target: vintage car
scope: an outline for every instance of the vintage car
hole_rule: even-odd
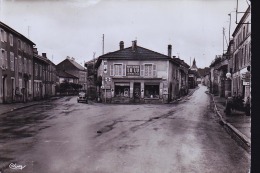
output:
[[[84,92],[79,92],[77,99],[78,104],[79,102],[83,102],[88,103],[88,98],[86,93]]]

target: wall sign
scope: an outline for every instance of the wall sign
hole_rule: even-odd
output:
[[[126,68],[126,75],[129,76],[140,76],[140,66],[138,65],[127,65]]]

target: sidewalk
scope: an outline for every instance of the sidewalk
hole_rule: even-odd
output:
[[[235,137],[238,142],[248,151],[250,150],[251,146],[251,116],[246,116],[245,112],[234,110],[232,111],[230,115],[226,115],[224,111],[225,110],[226,98],[221,97],[219,96],[215,96],[211,94],[215,107],[216,108],[214,108],[217,114],[220,118],[221,119],[221,123],[232,136],[233,137]]]
[[[47,102],[53,100],[59,99],[61,97],[52,97],[47,99],[36,101],[32,101],[24,103],[14,103],[4,104],[0,104],[0,115],[13,111],[21,109],[32,106],[44,103],[45,102]]]

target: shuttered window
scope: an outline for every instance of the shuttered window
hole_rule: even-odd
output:
[[[110,66],[110,76],[114,76],[114,68],[113,67],[115,66],[111,65]]]
[[[11,71],[14,71],[14,53],[12,52],[10,52],[10,67]]]
[[[143,76],[144,76],[144,65],[141,65],[140,71],[140,75]]]

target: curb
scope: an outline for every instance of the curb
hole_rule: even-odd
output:
[[[8,113],[11,112],[22,109],[37,105],[48,102],[56,100],[60,98],[61,97],[57,98],[46,100],[41,101],[37,103],[33,103],[28,105],[22,106],[15,108],[13,108],[3,113],[0,113],[0,115],[3,115]]]
[[[251,147],[251,140],[243,134],[237,129],[232,125],[224,120],[221,114],[216,105],[214,98],[214,96],[210,93],[211,96],[213,100],[214,104],[214,110],[215,112],[219,117],[221,121],[220,122],[221,125],[224,126],[225,130],[233,137],[234,137],[237,142],[248,152],[250,151]]]

